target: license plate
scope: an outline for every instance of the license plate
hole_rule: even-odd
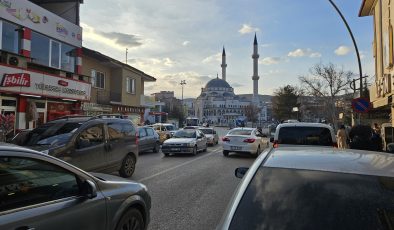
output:
[[[241,150],[242,148],[243,147],[235,146],[231,146],[231,150]]]
[[[180,148],[171,148],[171,151],[180,151]]]

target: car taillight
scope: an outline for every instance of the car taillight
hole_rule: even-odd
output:
[[[227,137],[223,137],[222,140],[224,142],[229,142],[231,140]]]
[[[277,140],[273,142],[273,148],[275,148],[279,147],[279,142]]]
[[[255,141],[255,139],[253,138],[248,138],[246,139],[242,142],[250,143],[254,143]]]

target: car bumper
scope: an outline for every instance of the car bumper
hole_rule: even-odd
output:
[[[256,147],[253,145],[237,145],[227,144],[223,144],[223,146],[222,146],[224,151],[234,152],[241,153],[246,153],[255,154],[257,151],[257,147]]]
[[[194,149],[194,147],[178,146],[174,147],[176,146],[162,146],[162,149],[161,149],[163,153],[193,153]]]

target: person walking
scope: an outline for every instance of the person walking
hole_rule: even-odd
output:
[[[347,148],[347,144],[346,142],[347,138],[346,129],[345,131],[345,126],[343,125],[341,125],[339,130],[337,132],[337,136],[336,134],[338,146],[339,149],[345,149]]]

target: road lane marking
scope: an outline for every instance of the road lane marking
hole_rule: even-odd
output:
[[[179,165],[169,168],[157,173],[147,177],[143,178],[139,180],[136,181],[141,182],[142,182],[153,178],[160,175],[164,174],[168,172],[176,169],[185,165],[189,164],[193,162],[207,157],[213,155],[211,154],[218,153],[220,150],[220,148],[218,148],[209,153],[208,154],[194,159],[183,163]]]

